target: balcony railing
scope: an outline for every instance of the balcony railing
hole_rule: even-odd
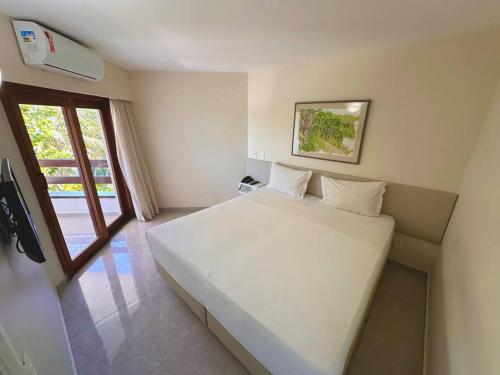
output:
[[[112,179],[109,172],[108,160],[90,160],[90,165],[94,172],[94,176],[93,177],[96,184],[112,184]],[[78,168],[79,166],[77,160],[73,159],[39,159],[38,161],[41,168]],[[79,175],[63,175],[51,176],[45,175],[46,182],[50,185],[53,184],[61,185],[74,184],[83,184],[83,178]],[[85,196],[83,191],[63,191],[59,192],[49,192],[50,198],[81,198]],[[102,191],[97,193],[102,198],[111,197],[109,198],[115,197],[115,192],[102,192]],[[103,173],[103,169],[106,171]]]
[[[72,159],[39,159],[39,163],[40,167],[53,168],[78,168],[78,164],[76,160]],[[46,180],[48,184],[82,184],[83,180],[81,176],[45,176]],[[110,175],[102,176],[96,175],[94,178],[96,184],[111,184],[112,180]],[[108,164],[107,160],[90,160],[91,168],[108,168]]]
[[[83,179],[79,175],[78,164],[76,160],[66,159],[39,159],[39,165],[45,173],[45,177],[46,181],[49,186],[49,194],[55,211],[64,230],[65,235],[71,232],[80,233],[86,232],[88,228],[84,230],[85,226],[92,222],[89,218],[90,213],[85,193],[83,190]],[[111,222],[114,218],[119,216],[121,211],[120,205],[114,189],[105,189],[110,191],[104,191],[97,186],[97,191],[101,208],[104,215]],[[90,160],[90,164],[93,171],[94,179],[96,184],[113,184],[107,160]],[[80,185],[77,189],[71,186],[59,187],[58,191],[54,191],[53,185]],[[47,171],[46,168],[53,168],[56,170]],[[91,224],[89,228],[93,228]]]

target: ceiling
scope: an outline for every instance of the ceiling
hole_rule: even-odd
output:
[[[341,52],[387,44],[415,41],[500,27],[500,0],[232,0],[0,0],[0,12],[15,18],[34,20],[75,39],[94,49],[108,60],[131,70],[189,70],[212,71],[247,71],[267,65],[332,55]]]

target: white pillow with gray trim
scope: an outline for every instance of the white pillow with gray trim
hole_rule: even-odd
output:
[[[337,208],[357,213],[368,216],[379,216],[383,201],[383,196],[386,189],[387,183],[383,182],[364,182],[340,180],[321,176],[321,181],[323,201]]]
[[[294,196],[302,199],[307,189],[307,185],[312,173],[311,171],[306,171],[298,170],[286,167],[273,163],[271,169],[270,179],[267,187],[270,189]]]

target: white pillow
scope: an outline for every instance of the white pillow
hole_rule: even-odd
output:
[[[279,191],[302,199],[306,191],[308,182],[312,174],[312,171],[303,171],[289,168],[273,163],[271,169],[270,179],[267,187],[273,190]]]
[[[363,182],[338,180],[322,176],[321,181],[323,200],[327,203],[332,205],[337,208],[358,213],[368,216],[379,216],[383,201],[383,196],[385,192],[387,184],[384,182]]]

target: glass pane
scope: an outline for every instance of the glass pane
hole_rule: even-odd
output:
[[[49,192],[53,204],[69,251],[72,259],[74,259],[82,252],[97,238],[82,184],[74,184],[68,185],[64,184],[48,184],[49,188]],[[69,186],[71,190],[67,190]]]
[[[96,184],[96,187],[106,223],[108,225],[118,218],[122,213],[113,177],[103,130],[100,113],[99,109],[77,108],[77,113],[85,145],[90,162]]]
[[[61,107],[23,104],[20,107],[27,130],[42,171],[47,180],[49,193],[71,257],[74,259],[96,239],[96,235],[78,167],[78,163],[75,159]]]

